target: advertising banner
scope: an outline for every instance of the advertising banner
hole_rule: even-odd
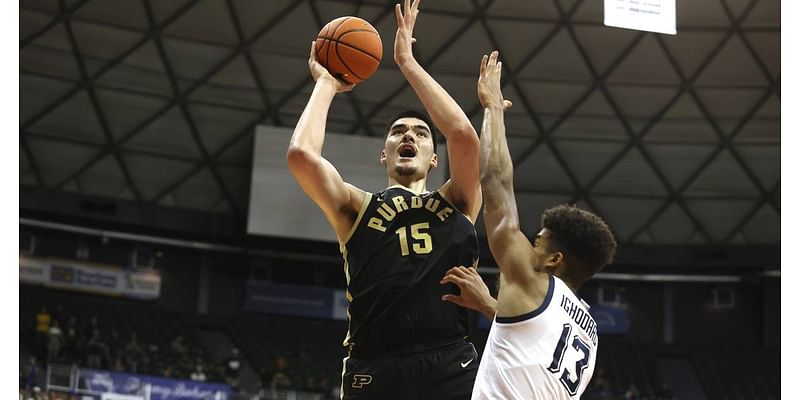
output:
[[[349,302],[346,297],[345,290],[332,290],[333,300],[333,313],[332,318],[338,320],[347,320],[347,310],[349,306]]]
[[[115,393],[121,395],[137,396],[154,400],[227,400],[230,396],[230,386],[223,384],[190,381],[124,373],[80,368],[79,372],[80,386],[92,392],[99,393]]]
[[[157,271],[141,271],[125,270],[117,266],[101,265],[81,262],[74,260],[65,260],[49,258],[39,258],[20,255],[20,263],[19,278],[20,282],[43,285],[63,289],[84,291],[113,296],[120,296],[144,299],[157,299],[160,294],[161,277]]]
[[[597,324],[598,333],[603,334],[627,334],[630,328],[630,320],[626,309],[608,305],[593,305],[590,309],[591,314]]]
[[[324,288],[277,284],[263,281],[248,281],[246,286],[245,310],[250,311],[275,314],[301,316],[331,319],[334,314],[334,294],[332,289]]]

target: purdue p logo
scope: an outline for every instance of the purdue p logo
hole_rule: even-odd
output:
[[[355,388],[361,388],[366,385],[370,384],[372,380],[372,376],[370,375],[361,375],[357,374],[353,376],[353,382],[352,387]]]

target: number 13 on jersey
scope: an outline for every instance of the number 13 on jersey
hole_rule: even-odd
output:
[[[580,385],[583,373],[589,363],[589,359],[591,354],[589,345],[582,340],[576,335],[570,338],[572,327],[569,323],[565,323],[558,343],[554,351],[552,363],[547,369],[554,374],[561,374],[559,379],[571,395],[575,395]],[[574,371],[577,376],[572,377],[566,367],[562,368],[562,363],[565,353],[569,349],[578,352],[580,357],[576,362]]]
[[[415,254],[429,254],[432,250],[432,240],[430,235],[425,231],[429,229],[429,223],[425,222],[426,223],[417,223],[410,226],[410,234],[412,241],[410,249],[407,227],[403,226],[395,231],[400,243],[401,255],[407,257],[412,249]]]

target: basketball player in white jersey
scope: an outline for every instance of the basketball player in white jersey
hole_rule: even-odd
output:
[[[478,88],[479,98],[485,110],[481,136],[480,170],[484,201],[484,220],[490,249],[500,269],[500,283],[497,302],[492,299],[474,268],[457,267],[450,270],[441,281],[456,283],[462,294],[443,296],[444,300],[475,309],[494,319],[480,364],[471,399],[578,399],[588,385],[594,370],[598,341],[596,324],[589,312],[589,306],[575,294],[578,288],[612,260],[617,245],[607,225],[595,214],[570,206],[558,206],[544,211],[541,220],[541,229],[532,244],[521,231],[513,188],[513,167],[506,140],[503,113],[512,104],[502,98],[500,83],[502,65],[498,60],[498,52],[482,59]]]

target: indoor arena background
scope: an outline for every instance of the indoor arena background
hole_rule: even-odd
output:
[[[334,102],[328,122],[328,147],[338,136],[380,171],[378,156],[388,118],[401,109],[421,107],[392,60],[395,21],[392,2],[377,0],[24,0],[19,5],[20,96],[19,153],[20,210],[19,357],[20,398],[162,399],[165,393],[184,399],[338,399],[346,324],[342,261],[335,241],[308,238],[299,224],[269,221],[320,213],[286,193],[300,193],[296,183],[284,180],[286,144],[313,86],[307,65],[309,43],[324,24],[337,16],[358,15],[374,24],[382,38],[385,53],[377,74]],[[581,289],[601,328],[597,367],[584,399],[775,399],[780,397],[780,4],[778,0],[677,0],[677,36],[605,27],[601,0],[423,0],[414,34],[416,58],[449,91],[479,129],[482,116],[476,93],[479,59],[494,49],[502,52],[504,96],[515,104],[505,117],[515,172],[515,189],[524,232],[535,235],[543,208],[571,202],[600,214],[609,223],[620,245],[616,261]],[[480,222],[477,227],[482,246],[479,271],[494,291],[498,273]],[[471,337],[481,352],[489,323],[474,314]],[[344,175],[361,171],[354,164]]]

